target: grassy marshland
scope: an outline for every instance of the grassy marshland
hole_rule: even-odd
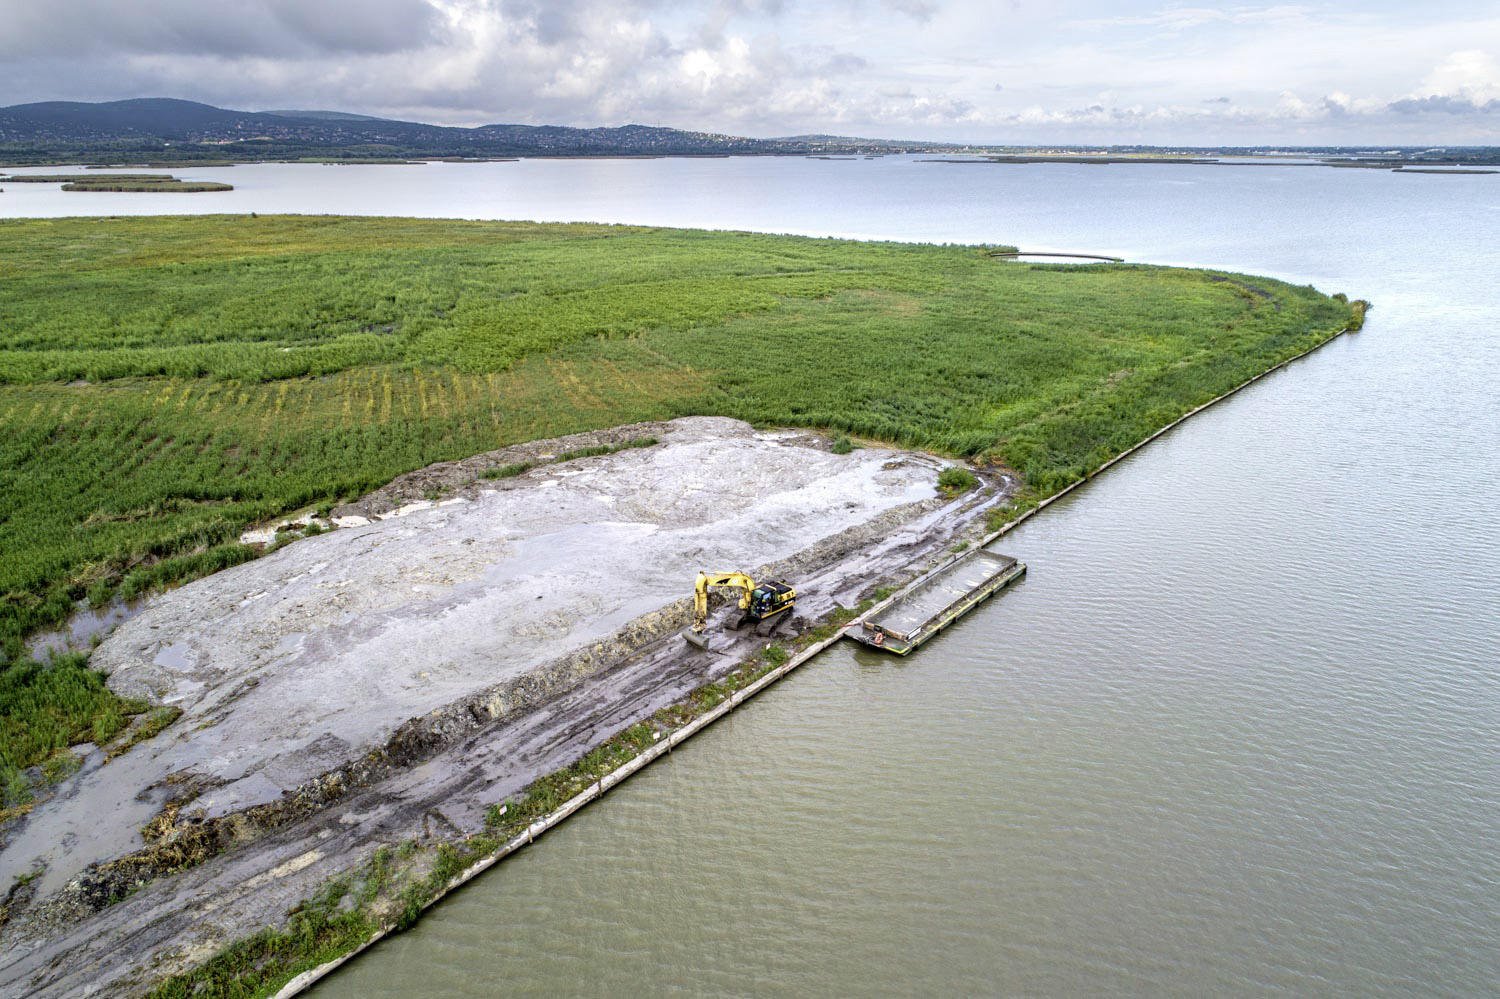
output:
[[[166,192],[189,193],[227,191],[233,190],[233,185],[207,181],[185,181],[166,174],[102,174],[96,175],[62,174],[56,175],[11,176],[0,179],[0,183],[60,183],[63,191],[78,192],[122,192],[143,193]]]
[[[107,174],[93,175],[71,173],[50,175],[17,175],[0,178],[1,183],[84,183],[97,181],[105,183],[122,182],[133,182],[140,183],[169,181],[175,179],[169,174]]]
[[[61,190],[71,192],[115,192],[138,193],[200,193],[232,191],[232,185],[217,182],[197,181],[185,181],[173,178],[160,181],[123,181],[105,182],[99,181],[62,184]]]
[[[226,567],[251,555],[234,540],[246,522],[364,492],[409,469],[522,441],[642,420],[706,413],[801,426],[1006,462],[1022,474],[1032,498],[1051,494],[1182,413],[1347,325],[1351,307],[1306,287],[1202,271],[1125,265],[999,264],[982,249],[607,226],[301,217],[223,217],[0,220],[0,518],[0,644],[13,660],[26,633],[61,620],[79,598],[100,602]],[[25,754],[6,754],[7,768],[36,762]]]

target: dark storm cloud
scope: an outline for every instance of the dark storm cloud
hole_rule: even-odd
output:
[[[0,56],[16,58],[110,54],[130,55],[299,57],[308,55],[394,52],[420,45],[431,38],[439,20],[436,10],[425,0],[249,0],[232,4],[209,4],[196,0],[155,0],[149,10],[108,0],[74,0],[68,3],[28,2],[0,18]]]

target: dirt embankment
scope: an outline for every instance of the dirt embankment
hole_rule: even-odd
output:
[[[711,652],[694,650],[675,636],[688,623],[690,586],[698,569],[734,570],[791,579],[800,592],[794,629],[927,564],[1005,495],[1005,482],[951,501],[934,489],[943,462],[929,456],[872,448],[834,455],[823,438],[795,432],[759,432],[732,419],[694,418],[537,443],[414,472],[335,514],[347,526],[182,588],[123,625],[94,655],[115,689],[179,706],[184,713],[166,732],[106,766],[89,765],[13,830],[0,857],[0,887],[42,866],[16,897],[1,935],[0,991],[64,995],[98,981],[126,993],[266,924],[279,924],[290,906],[385,843],[413,837],[461,837],[482,827],[485,809],[731,668],[758,645],[755,637],[715,631]],[[645,439],[659,443],[553,464],[557,456]]]

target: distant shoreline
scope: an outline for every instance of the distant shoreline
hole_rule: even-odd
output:
[[[875,161],[892,155],[922,155],[931,151],[919,149],[894,151],[869,150],[745,152],[684,152],[634,153],[619,151],[595,153],[560,153],[528,152],[523,154],[467,157],[421,155],[373,157],[342,156],[336,151],[323,156],[198,160],[190,158],[104,161],[74,156],[63,156],[24,161],[0,159],[0,170],[74,167],[88,170],[221,168],[252,165],[321,165],[356,166],[423,165],[435,163],[473,164],[535,160],[577,161],[762,158],[785,158],[837,162]],[[1345,155],[1269,153],[1234,153],[1215,155],[1159,153],[1117,154],[1087,152],[1067,153],[1039,153],[951,152],[917,161],[926,163],[973,166],[1105,166],[1156,165],[1236,167],[1315,167],[1435,175],[1446,174],[1467,176],[1500,174],[1500,149],[1491,158],[1438,160],[1379,157],[1364,159]],[[0,179],[26,183],[34,179],[17,175]]]

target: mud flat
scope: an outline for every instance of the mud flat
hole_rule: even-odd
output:
[[[484,810],[734,668],[766,640],[715,630],[711,651],[692,650],[676,637],[690,614],[687,596],[698,569],[735,569],[793,579],[800,597],[790,632],[921,568],[959,537],[978,537],[985,512],[1012,484],[999,478],[960,498],[944,499],[935,487],[943,460],[873,447],[838,456],[815,434],[758,431],[733,419],[693,418],[602,432],[605,440],[659,442],[489,480],[482,472],[516,463],[515,449],[426,469],[334,514],[342,527],[176,590],[118,628],[92,659],[119,692],[179,707],[183,713],[165,732],[105,765],[97,756],[11,831],[0,857],[0,885],[16,884],[0,936],[2,994],[71,995],[89,988],[134,994],[266,925],[280,925],[299,900],[368,859],[378,846],[408,839],[457,841],[484,828]],[[541,461],[600,442],[597,433],[528,445],[524,457]],[[416,493],[443,496],[413,509]]]

